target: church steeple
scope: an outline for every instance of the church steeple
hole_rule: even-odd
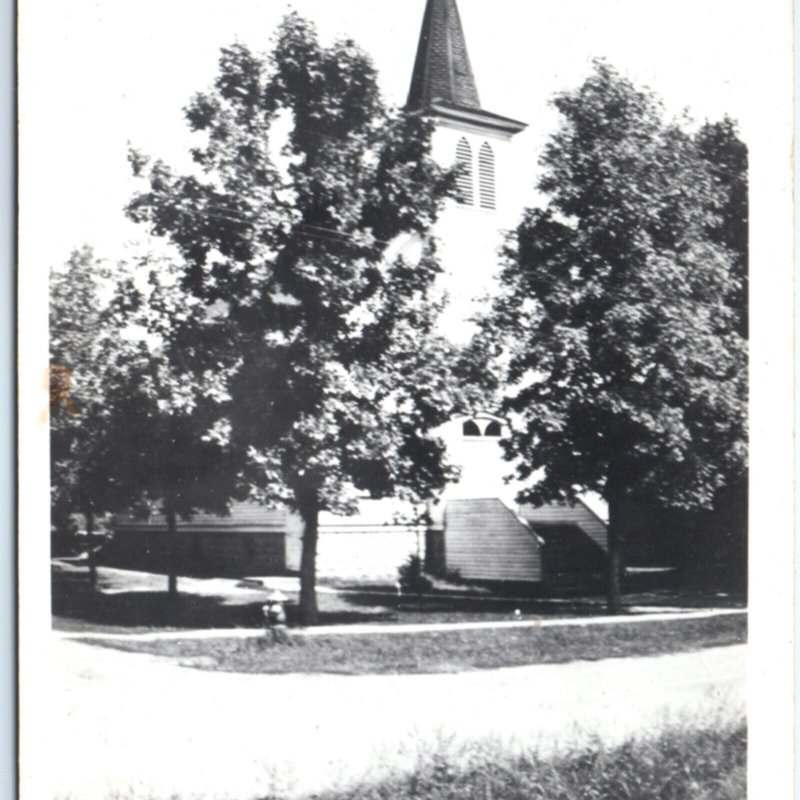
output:
[[[427,0],[407,106],[412,109],[429,109],[433,103],[438,102],[451,106],[474,109],[481,109],[480,101],[467,50],[464,34],[455,0]]]
[[[500,135],[512,136],[527,127],[524,123],[482,110],[456,0],[427,0],[407,104],[408,109],[430,111],[438,118],[491,130]]]

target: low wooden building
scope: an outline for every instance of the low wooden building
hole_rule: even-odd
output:
[[[302,543],[302,523],[298,516],[285,510],[269,509],[254,503],[234,503],[228,516],[219,516],[201,513],[188,520],[179,520],[175,539],[168,535],[165,517],[158,515],[142,518],[119,516],[113,525],[111,538],[98,554],[98,563],[107,566],[164,574],[173,570],[179,575],[189,577],[228,577],[232,578],[290,576],[299,574]],[[404,519],[399,506],[391,501],[362,500],[360,514],[352,517],[339,517],[326,513],[321,514],[318,542],[317,573],[319,577],[358,581],[395,581],[399,567],[412,555],[423,556],[425,528],[411,510]]]
[[[144,519],[127,516],[118,518],[115,522],[111,539],[98,553],[98,561],[103,565],[167,575],[173,565],[178,575],[197,577],[236,577],[295,574],[299,570],[302,528],[298,518],[281,510],[271,510],[252,503],[235,503],[227,517],[200,513],[187,521],[179,519],[177,536],[169,537],[166,520],[161,514]]]
[[[587,585],[605,573],[607,536],[605,523],[585,505],[512,506],[496,498],[452,498],[442,503],[432,524],[426,525],[410,512],[405,519],[392,501],[362,501],[362,511],[352,518],[321,514],[318,544],[317,571],[318,577],[365,582],[395,581],[398,569],[412,554],[422,558],[428,573],[476,582],[561,585]],[[156,514],[147,519],[119,517],[113,527],[113,536],[97,555],[99,564],[166,575],[172,568],[181,576],[242,578],[298,575],[302,543],[302,523],[296,515],[250,503],[236,503],[228,516],[200,514],[187,521],[179,521],[177,537],[168,536],[165,517]]]

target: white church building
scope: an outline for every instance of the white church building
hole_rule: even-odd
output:
[[[500,444],[506,423],[489,409],[474,416],[453,419],[440,430],[451,462],[460,467],[462,477],[426,508],[410,508],[389,500],[363,500],[354,518],[322,514],[318,550],[318,576],[355,580],[395,580],[398,567],[414,553],[424,560],[427,571],[471,581],[528,583],[577,584],[602,572],[607,541],[602,508],[580,501],[575,505],[520,506],[515,499],[520,487],[506,480],[513,467],[503,459]],[[448,298],[441,329],[456,342],[464,343],[474,331],[470,320],[495,288],[504,231],[517,225],[522,209],[514,203],[515,181],[530,184],[533,177],[515,171],[512,156],[513,139],[527,124],[486,110],[481,105],[455,0],[427,0],[408,100],[408,108],[425,111],[434,121],[433,155],[444,166],[461,165],[458,198],[449,201],[435,228],[443,270],[439,285]],[[302,525],[290,514],[240,502],[227,518],[203,514],[179,525],[181,574],[203,576],[258,577],[297,573],[300,563]],[[99,558],[106,564],[158,572],[166,571],[168,545],[165,519],[152,518],[146,522],[118,519],[112,540]],[[421,243],[410,238],[397,244],[408,258]]]

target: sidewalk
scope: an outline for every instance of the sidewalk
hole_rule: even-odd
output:
[[[537,618],[517,621],[502,621],[414,624],[372,623],[320,626],[309,628],[291,628],[292,636],[384,635],[493,629],[575,627],[656,622],[674,620],[689,620],[748,614],[746,609],[706,609],[697,611],[674,611],[629,615],[550,619]],[[264,636],[263,628],[233,628],[229,629],[206,629],[123,634],[119,633],[71,632],[53,631],[60,639],[142,641],[225,639],[250,639]]]

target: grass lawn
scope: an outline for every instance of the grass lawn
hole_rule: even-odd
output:
[[[651,740],[633,740],[614,748],[594,747],[559,757],[544,757],[534,754],[511,755],[494,744],[469,745],[457,752],[442,751],[423,757],[413,771],[376,782],[367,782],[341,790],[324,791],[313,795],[313,800],[746,800],[747,734],[745,723],[729,724],[717,728],[702,730],[674,728]],[[122,792],[111,796],[107,800],[134,800],[134,795]],[[259,800],[286,800],[285,795],[271,794]]]
[[[265,588],[245,587],[236,580],[179,578],[179,594],[172,598],[166,593],[166,577],[120,570],[99,569],[99,592],[90,591],[86,569],[56,563],[52,572],[53,628],[73,632],[119,633],[158,630],[259,627],[264,623],[261,608],[269,592],[270,580],[265,578]],[[583,617],[606,614],[604,599],[600,596],[566,597],[504,597],[500,588],[494,594],[487,589],[475,587],[465,594],[464,587],[456,587],[457,591],[438,588],[429,596],[397,595],[394,586],[351,586],[337,590],[321,587],[318,598],[321,624],[342,624],[363,622],[398,623],[484,622],[515,619],[515,611],[519,610],[523,618]],[[628,606],[657,610],[662,607],[741,607],[742,603],[735,598],[664,591],[626,595]],[[290,600],[287,610],[290,623],[296,619],[297,588],[282,587]]]
[[[212,670],[248,673],[330,673],[353,674],[424,673],[448,672],[618,657],[655,655],[690,651],[710,647],[744,643],[747,635],[746,614],[703,619],[561,628],[553,627],[443,631],[408,634],[372,634],[306,637],[295,634],[288,645],[274,645],[262,639],[163,640],[157,641],[91,640],[91,644],[179,659],[184,664]]]
[[[361,785],[344,791],[318,794],[316,800],[487,800],[745,800],[747,735],[745,725],[702,731],[670,730],[654,741],[634,741],[613,749],[592,749],[555,759],[526,755],[514,757],[490,748],[475,748],[457,758],[446,758],[437,754],[421,764],[414,772],[378,783]],[[275,795],[262,800],[281,800]]]

